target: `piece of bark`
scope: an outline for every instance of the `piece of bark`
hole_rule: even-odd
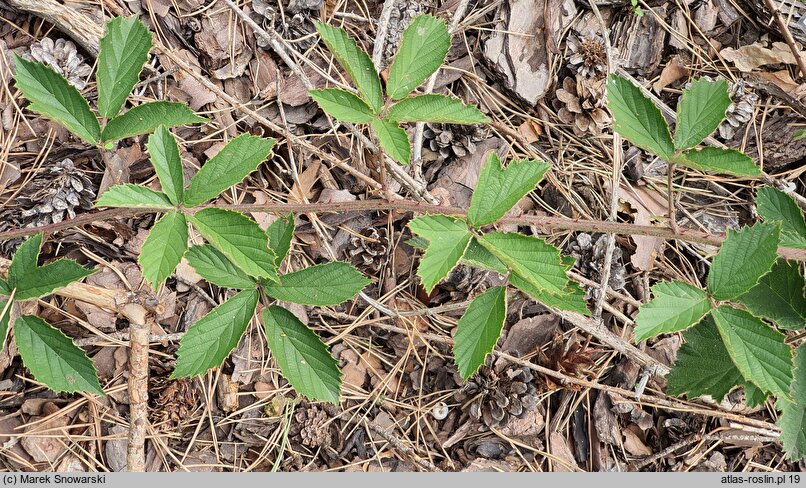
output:
[[[504,86],[525,102],[534,105],[545,96],[551,80],[549,65],[549,52],[556,50],[559,35],[576,15],[575,3],[565,0],[510,0],[502,9],[503,21],[496,25],[492,35],[484,45],[483,55],[497,73],[503,76]]]
[[[629,70],[640,70],[641,74],[647,76],[659,66],[666,43],[667,33],[663,26],[656,20],[655,13],[662,19],[666,18],[667,10],[665,6],[652,7],[652,12],[647,12],[642,16],[637,16],[631,13],[627,13],[619,19],[613,29],[612,38],[620,58],[624,61],[623,68]]]

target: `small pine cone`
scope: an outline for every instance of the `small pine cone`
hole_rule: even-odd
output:
[[[568,248],[569,253],[575,257],[580,274],[593,281],[599,282],[604,264],[604,257],[607,241],[607,236],[603,234],[594,242],[592,235],[580,232],[570,244]],[[623,251],[616,245],[611,261],[609,283],[610,288],[617,291],[623,289],[626,283],[626,269],[622,261]],[[595,290],[589,290],[588,297],[595,295]]]
[[[482,125],[461,125],[449,124],[427,123],[423,133],[424,139],[424,146],[438,154],[442,160],[451,159],[464,156],[475,151],[476,144],[486,139],[489,134],[489,130]]]
[[[282,16],[272,3],[266,0],[253,0],[252,5],[254,12],[263,18],[259,22],[277,32],[284,40],[289,41],[290,46],[300,52],[304,51],[311,47],[316,41],[312,35],[315,31],[314,19],[318,19],[322,4],[322,0],[291,0],[284,9]],[[258,36],[257,41],[259,46],[265,49],[269,46],[268,42]]]
[[[741,132],[749,121],[752,119],[755,105],[760,97],[748,87],[743,79],[739,79],[734,83],[730,83],[730,97],[732,101],[726,112],[726,119],[718,128],[718,133],[721,138],[725,140],[732,140],[737,131]]]
[[[27,59],[40,62],[48,65],[68,80],[68,82],[80,90],[86,86],[85,80],[90,76],[92,70],[90,65],[84,63],[84,58],[77,51],[75,44],[68,40],[62,39],[58,39],[54,42],[51,38],[44,38],[40,41],[34,42],[30,47],[30,51],[23,56]]]
[[[154,380],[156,384],[152,385],[152,392],[156,394],[151,415],[152,422],[159,425],[164,430],[170,430],[188,419],[189,415],[197,408],[197,392],[192,380],[184,378],[172,381]]]
[[[605,79],[598,79],[586,78],[578,74],[575,78],[567,77],[563,80],[562,88],[558,89],[553,104],[559,118],[562,122],[570,125],[576,135],[598,135],[611,121],[606,111],[602,108],[605,104]]]
[[[607,67],[607,60],[606,45],[601,37],[592,35],[580,36],[570,35],[567,40],[567,47],[569,52],[568,61],[571,69],[574,69],[577,73],[586,78],[600,78],[606,73]]]
[[[537,387],[535,378],[531,371],[527,368],[510,365],[500,372],[488,365],[483,365],[476,374],[472,376],[458,394],[459,400],[465,403],[462,408],[467,410],[470,417],[485,424],[488,428],[497,428],[505,426],[512,417],[521,418],[536,407],[537,401],[536,391]]]
[[[361,270],[371,276],[376,276],[388,260],[389,254],[389,245],[388,232],[386,227],[368,227],[356,235],[351,236],[349,242],[347,249],[347,253],[352,263]]]
[[[293,442],[314,448],[329,446],[333,439],[331,431],[330,417],[326,411],[317,405],[302,405],[296,410],[289,432],[289,434]]]
[[[37,227],[48,224],[61,222],[65,217],[74,218],[77,210],[91,210],[96,193],[92,182],[83,171],[77,169],[71,159],[64,159],[34,177],[17,198],[16,202],[21,209],[20,216],[24,227]]]
[[[464,265],[457,265],[438,286],[439,286],[440,293],[431,298],[431,302],[436,304],[445,303],[455,300],[464,300],[473,295],[486,289],[486,282],[488,274],[486,270],[476,268]]]

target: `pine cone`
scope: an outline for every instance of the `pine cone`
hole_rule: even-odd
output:
[[[262,22],[265,27],[269,27],[280,35],[284,40],[289,41],[289,45],[301,53],[311,47],[317,41],[314,37],[309,35],[316,31],[313,19],[318,18],[322,4],[322,0],[290,0],[283,10],[283,16],[268,0],[253,0],[252,5],[254,12],[262,17]],[[257,36],[257,42],[260,47],[267,48],[269,44],[263,39]]]
[[[574,69],[577,73],[586,78],[600,78],[607,72],[607,59],[606,46],[601,37],[591,35],[581,36],[570,35],[567,40],[567,47],[570,54],[568,59],[571,69]]]
[[[54,42],[51,38],[44,38],[40,41],[34,42],[30,47],[30,51],[23,56],[27,59],[34,60],[49,65],[57,72],[66,78],[68,82],[80,90],[86,86],[85,80],[90,76],[92,70],[90,65],[84,63],[84,58],[77,51],[75,44],[68,40],[62,39],[58,39]]]
[[[475,151],[476,144],[486,139],[490,132],[482,125],[462,125],[427,123],[423,133],[424,139],[424,146],[428,148],[439,155],[442,160],[451,159],[464,156]]]
[[[497,372],[488,364],[480,368],[478,372],[471,377],[466,384],[458,393],[458,401],[465,402],[462,408],[467,410],[470,417],[485,424],[488,428],[496,428],[505,426],[512,417],[522,418],[525,414],[534,409],[537,403],[536,391],[537,387],[535,379],[530,369],[509,364],[502,372]]]
[[[368,227],[356,235],[351,236],[348,245],[347,252],[352,263],[370,276],[376,276],[384,265],[388,260],[389,246],[388,232],[386,227]]]
[[[457,265],[438,286],[440,293],[431,298],[431,302],[435,304],[441,304],[456,300],[465,300],[476,293],[486,289],[486,280],[489,273],[485,270],[464,265]]]
[[[292,442],[306,446],[316,448],[329,446],[333,439],[331,431],[330,417],[325,410],[316,405],[302,405],[297,408],[289,432]]]
[[[760,97],[748,87],[743,79],[739,79],[734,83],[730,83],[730,97],[732,101],[726,112],[726,119],[718,128],[718,133],[721,138],[727,140],[732,140],[737,131],[742,131],[748,122],[752,119],[755,105]]]
[[[575,78],[566,77],[561,88],[556,91],[556,96],[553,105],[561,122],[571,125],[574,133],[581,136],[586,134],[597,135],[610,123],[610,118],[606,111],[602,108],[605,104],[605,79],[598,80],[584,77],[578,74]]]
[[[591,235],[586,233],[579,233],[569,246],[568,251],[577,259],[577,263],[580,274],[593,281],[600,282],[607,241],[606,234],[601,235],[594,243]],[[622,261],[622,250],[616,245],[611,261],[611,267],[609,279],[609,288],[617,291],[623,289],[626,283],[626,269]],[[588,298],[595,294],[596,290],[588,289]]]
[[[20,216],[24,227],[34,227],[61,222],[67,216],[74,218],[76,214],[76,209],[91,210],[96,195],[92,181],[88,178],[84,172],[76,168],[72,160],[68,158],[57,163],[36,176],[31,181],[22,191],[21,195],[17,197],[16,202],[22,210]]]
[[[151,415],[152,423],[157,424],[164,430],[171,430],[187,419],[197,406],[196,389],[191,379],[184,378],[172,381],[167,381],[154,380],[157,384],[152,386],[152,391],[157,390]]]

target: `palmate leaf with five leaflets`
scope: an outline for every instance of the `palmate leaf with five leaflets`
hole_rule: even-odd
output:
[[[279,281],[274,253],[268,248],[268,238],[258,224],[241,213],[214,208],[206,208],[189,217],[190,221],[201,234],[217,249],[248,275],[277,282]]]
[[[142,246],[138,261],[141,267],[143,276],[153,289],[157,290],[162,282],[173,273],[187,249],[188,233],[187,223],[184,215],[176,211],[170,211],[157,221],[151,229],[148,236]]]
[[[760,223],[750,227],[745,227],[738,231],[729,229],[725,240],[718,254],[714,257],[707,281],[709,293],[719,300],[728,300],[736,298],[748,291],[758,283],[760,278],[770,270],[776,259],[780,230],[780,224],[772,224]]]
[[[219,152],[203,165],[199,171],[194,175],[185,194],[184,201],[186,206],[191,207],[201,204],[215,197],[230,187],[240,182],[248,175],[256,170],[260,163],[267,159],[271,152],[276,140],[271,138],[265,138],[248,134],[243,134],[229,141]]]
[[[194,376],[204,374],[207,370],[220,366],[226,358],[239,342],[255,312],[259,296],[258,291],[254,289],[248,289],[238,293],[228,300],[216,307],[190,327],[180,343],[175,369],[170,378]]]
[[[787,194],[773,187],[766,186],[757,190],[756,205],[759,216],[766,222],[781,222],[781,237],[780,246],[806,249],[806,222],[803,214],[795,201]]]
[[[120,184],[109,187],[99,198],[94,207],[112,207],[135,208],[171,209],[175,206],[164,193],[154,191],[144,186],[126,183],[128,184]]]
[[[338,404],[341,387],[341,373],[338,367],[338,362],[333,358],[324,342],[291,312],[283,307],[273,305],[263,310],[262,316],[269,347],[283,374],[296,391],[315,401],[321,401]]]
[[[781,441],[785,451],[791,460],[797,460],[806,456],[806,343],[799,346],[795,351],[793,378],[790,390],[791,402],[781,399],[776,403],[782,412],[777,424],[781,429]]]
[[[487,123],[491,120],[481,112],[477,107],[465,104],[459,99],[437,94],[426,94],[406,98],[392,106],[387,113],[386,120],[394,122],[428,122],[458,124],[480,124]]]
[[[266,283],[263,287],[266,294],[276,299],[304,305],[321,306],[337,305],[351,299],[367,285],[371,282],[352,266],[344,262],[335,261],[308,267],[282,276],[279,284]]]
[[[682,99],[678,106],[678,114],[674,140],[675,147],[680,150],[694,147],[704,140],[706,136],[714,132],[724,119],[727,109],[732,102],[728,94],[728,86],[726,80],[711,81],[703,78],[692,82],[690,88],[684,89]]]
[[[160,126],[168,128],[185,125],[189,125],[206,121],[204,117],[197,116],[190,107],[182,103],[162,101],[154,101],[141,104],[110,120],[103,129],[102,140],[106,143],[113,142],[124,138],[153,132]]]
[[[236,266],[224,255],[212,246],[208,244],[191,246],[185,255],[189,263],[200,276],[208,282],[217,286],[225,288],[242,289],[254,288],[256,284],[254,280]]]
[[[684,282],[676,281],[660,282],[652,286],[653,299],[641,306],[636,318],[635,341],[639,342],[663,333],[678,332],[686,329],[698,323],[711,309],[711,304],[705,292]]]
[[[667,161],[671,160],[675,152],[675,148],[667,124],[660,111],[654,103],[643,95],[639,88],[623,77],[612,75],[608,77],[607,88],[608,106],[614,118],[614,130],[620,134],[635,145],[657,155]]]
[[[148,139],[147,148],[150,155],[150,159],[161,185],[163,191],[173,205],[178,205],[183,201],[184,191],[184,179],[181,159],[178,146],[174,136],[163,126],[159,126]]]
[[[454,356],[459,372],[463,379],[467,380],[484,362],[486,355],[491,352],[499,338],[506,316],[506,286],[492,287],[474,299],[473,299],[463,316],[459,319],[454,340]]]
[[[135,17],[128,18],[117,17],[106,23],[106,31],[100,42],[100,49],[98,59],[98,67],[96,75],[98,88],[98,109],[102,117],[111,118],[116,116],[139,79],[139,75],[147,59],[148,53],[152,45],[152,39],[151,34],[142,22]]]
[[[22,315],[15,320],[13,325],[16,344],[25,365],[37,380],[43,382],[51,389],[58,392],[89,392],[104,395],[92,362],[83,350],[74,345],[72,341],[60,331],[52,327],[38,316]]]
[[[372,108],[373,112],[378,112],[383,104],[383,98],[380,80],[374,65],[365,51],[357,46],[355,42],[344,29],[319,22],[315,22],[316,29],[330,51],[352,79],[365,102]]]
[[[387,95],[394,100],[404,98],[442,65],[450,47],[450,35],[444,22],[428,14],[417,16],[404,31],[400,47],[390,68],[386,87]]]
[[[373,130],[376,135],[381,146],[392,159],[397,162],[406,165],[410,163],[411,148],[409,140],[405,131],[394,122],[384,121],[385,120],[374,119],[371,123]]]
[[[497,154],[491,153],[481,171],[478,182],[472,196],[471,203],[467,216],[470,224],[476,228],[496,222],[535,186],[542,178],[549,167],[549,163],[533,160],[524,160],[514,161],[504,168]]]
[[[689,398],[693,398],[705,395],[711,395],[716,401],[721,402],[725,395],[742,381],[742,375],[733,363],[717,329],[712,317],[708,316],[695,326],[687,330],[683,335],[685,342],[679,349],[675,362],[667,378],[667,393],[671,395],[687,394]]]
[[[317,104],[327,113],[340,120],[352,123],[368,123],[373,120],[374,114],[371,108],[362,100],[348,91],[336,88],[328,88],[330,89],[310,90],[308,93]]]
[[[559,249],[538,238],[515,233],[506,233],[494,232],[483,235],[478,242],[527,282],[539,290],[554,294],[563,295],[570,292],[569,283],[566,272],[570,267],[561,256]]]
[[[31,111],[39,113],[62,125],[89,144],[96,145],[101,138],[101,131],[99,122],[90,110],[87,102],[75,87],[50,67],[40,63],[29,61],[15,54],[14,56],[15,72],[15,85],[31,103],[28,107]]]
[[[789,394],[789,386],[792,379],[792,352],[789,346],[784,342],[785,336],[745,311],[722,305],[711,313],[728,352],[737,368],[745,379],[754,383],[766,392],[774,394],[780,398],[786,398]]]
[[[778,327],[784,329],[797,330],[806,327],[806,297],[804,297],[805,278],[801,275],[798,264],[779,259],[775,264],[770,272],[762,277],[757,285],[747,292],[739,297],[738,301],[746,306],[750,312],[757,316],[766,318],[776,323]]]
[[[444,278],[457,264],[468,246],[472,235],[469,231],[465,221],[441,215],[421,216],[410,221],[408,225],[413,233],[428,240],[429,244],[420,262],[417,272],[427,293],[431,292],[438,282]]]

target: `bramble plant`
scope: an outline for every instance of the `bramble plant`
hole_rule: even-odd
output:
[[[370,125],[380,145],[393,160],[403,164],[410,164],[411,145],[406,133],[400,126],[400,122],[429,122],[459,124],[488,123],[489,119],[476,107],[464,104],[458,99],[443,95],[429,94],[410,96],[413,90],[435,72],[443,63],[450,47],[450,35],[444,22],[426,14],[416,17],[404,31],[400,47],[389,70],[385,100],[377,70],[368,54],[357,45],[344,29],[317,22],[316,27],[322,39],[337,61],[344,69],[355,85],[358,95],[338,88],[312,90],[308,92],[324,111],[341,121]]]
[[[97,78],[99,115],[108,120],[102,131],[98,120],[90,111],[88,102],[66,80],[45,65],[15,57],[17,85],[32,103],[28,107],[55,120],[86,141],[103,148],[109,141],[152,132],[146,146],[162,189],[160,193],[141,185],[125,184],[112,186],[98,198],[97,207],[144,208],[165,212],[153,226],[142,247],[138,260],[144,277],[156,291],[184,257],[206,281],[221,287],[240,291],[193,324],[181,340],[173,377],[194,376],[221,365],[237,344],[253,318],[261,296],[311,306],[337,305],[352,298],[371,281],[346,262],[331,262],[280,275],[279,269],[290,249],[295,227],[293,215],[278,219],[264,232],[255,221],[243,214],[212,207],[198,208],[252,173],[270,155],[276,140],[244,134],[232,139],[195,174],[185,189],[179,146],[167,127],[203,121],[182,103],[147,102],[116,116],[136,83],[151,46],[151,34],[138,19],[116,18],[109,22],[100,46]],[[286,379],[299,392],[312,399],[338,403],[342,375],[323,341],[291,312],[275,304],[263,309],[261,316],[269,347]],[[92,363],[68,338],[36,317],[24,316],[15,321],[15,336],[26,365],[39,380],[58,391],[89,391],[102,394]],[[41,235],[24,243],[16,255],[0,292],[17,300],[36,298],[92,272],[64,259],[36,269],[36,254],[42,241]],[[189,223],[210,243],[188,247]],[[53,364],[41,361],[48,346],[62,353]],[[38,283],[46,269],[54,286]],[[66,379],[56,376],[55,371],[76,371]]]
[[[659,282],[652,287],[653,299],[641,307],[636,318],[635,341],[639,342],[666,333],[683,332],[684,343],[668,377],[668,393],[674,395],[686,394],[690,397],[709,395],[720,402],[733,388],[743,386],[748,406],[760,405],[770,394],[777,397],[776,407],[782,412],[778,422],[785,451],[793,460],[806,456],[806,343],[793,350],[780,330],[796,331],[806,327],[806,303],[804,278],[797,263],[777,258],[778,246],[806,249],[806,224],[802,213],[792,198],[773,187],[762,187],[756,193],[756,209],[763,222],[730,231],[711,264],[706,289],[681,281]],[[615,129],[631,142],[667,161],[699,170],[754,177],[762,174],[750,158],[736,150],[717,148],[693,149],[721,124],[730,102],[726,82],[694,81],[679,103],[674,142],[659,109],[628,80],[612,75],[608,81],[609,106],[615,119]]]

